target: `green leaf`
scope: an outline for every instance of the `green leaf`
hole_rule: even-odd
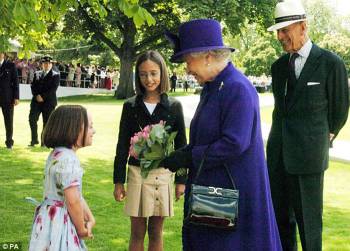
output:
[[[172,132],[167,140],[167,144],[172,144],[177,134],[177,131],[173,132]]]
[[[156,20],[155,19],[149,12],[145,10],[144,13],[144,14],[146,18],[145,18],[149,26],[154,25],[156,24]]]
[[[149,171],[148,169],[141,169],[141,177],[144,179],[146,179],[148,175]]]
[[[162,150],[158,150],[160,151],[154,151],[148,152],[143,154],[144,158],[148,160],[159,160],[159,159],[164,157],[164,154]]]
[[[135,25],[137,28],[141,27],[144,22],[144,20],[138,15],[134,15],[133,17],[133,21]]]
[[[141,173],[142,178],[147,178],[148,175],[150,170],[158,168],[161,161],[162,160],[151,160],[141,159],[140,163]]]

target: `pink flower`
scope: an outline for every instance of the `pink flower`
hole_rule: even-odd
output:
[[[142,134],[143,137],[146,141],[149,137],[149,133],[144,131]]]
[[[129,151],[129,155],[137,159],[138,159],[138,156],[133,147],[134,146],[130,146]]]
[[[131,138],[132,144],[134,144],[138,142],[139,138],[137,134],[135,134],[135,136]]]
[[[67,224],[68,220],[68,215],[66,212],[64,215],[64,224]]]
[[[57,211],[57,210],[56,206],[51,206],[48,213],[51,221],[52,221]]]
[[[151,129],[151,127],[152,126],[148,125],[142,130],[145,132],[150,133]]]
[[[55,200],[54,206],[61,207],[65,206],[64,205],[64,202],[62,201]]]
[[[74,235],[74,242],[76,246],[80,246],[80,242],[78,236],[76,235]]]
[[[37,215],[39,216],[36,218],[36,224],[41,224],[42,223],[42,219],[41,215]]]
[[[57,150],[53,153],[53,158],[56,159],[60,156],[62,152]]]

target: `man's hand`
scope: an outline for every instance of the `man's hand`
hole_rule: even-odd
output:
[[[124,184],[118,183],[116,184],[115,185],[114,192],[114,196],[115,200],[119,202],[124,200],[126,196],[126,192],[124,186]]]
[[[37,95],[36,97],[36,101],[40,103],[44,102],[43,97],[42,99],[41,95]]]
[[[176,184],[175,191],[175,197],[177,202],[184,193],[185,191],[185,185],[183,184]]]
[[[13,105],[15,106],[19,104],[19,99],[14,99]]]

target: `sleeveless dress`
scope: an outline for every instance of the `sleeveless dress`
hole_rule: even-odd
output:
[[[54,251],[78,251],[87,250],[83,241],[78,237],[76,229],[69,216],[64,197],[64,189],[77,185],[81,195],[83,169],[81,168],[80,163],[74,151],[70,149],[62,147],[58,147],[51,152],[46,162],[44,184],[44,199],[40,205],[36,208],[32,229],[31,237],[29,245],[29,251],[47,250]]]

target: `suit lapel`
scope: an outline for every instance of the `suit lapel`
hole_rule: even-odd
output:
[[[276,79],[275,83],[277,83],[275,89],[276,91],[275,96],[276,100],[275,101],[281,109],[283,111],[285,111],[285,97],[287,85],[286,85],[288,77],[288,70],[287,72],[288,66],[289,54],[287,54],[283,56],[283,57],[276,68],[278,69],[278,71],[276,75]]]
[[[52,75],[52,68],[44,77],[44,70],[42,73],[42,77],[40,78],[45,79],[48,77]]]
[[[0,67],[0,71],[2,71],[3,70],[6,63],[6,60],[4,60]]]
[[[289,110],[294,106],[298,97],[301,97],[300,93],[301,94],[303,90],[307,85],[307,83],[310,78],[319,64],[318,60],[322,53],[319,47],[314,44],[313,44],[312,48],[305,64],[301,72],[299,79],[297,80],[297,84],[295,90],[291,99],[291,103],[287,110]]]

